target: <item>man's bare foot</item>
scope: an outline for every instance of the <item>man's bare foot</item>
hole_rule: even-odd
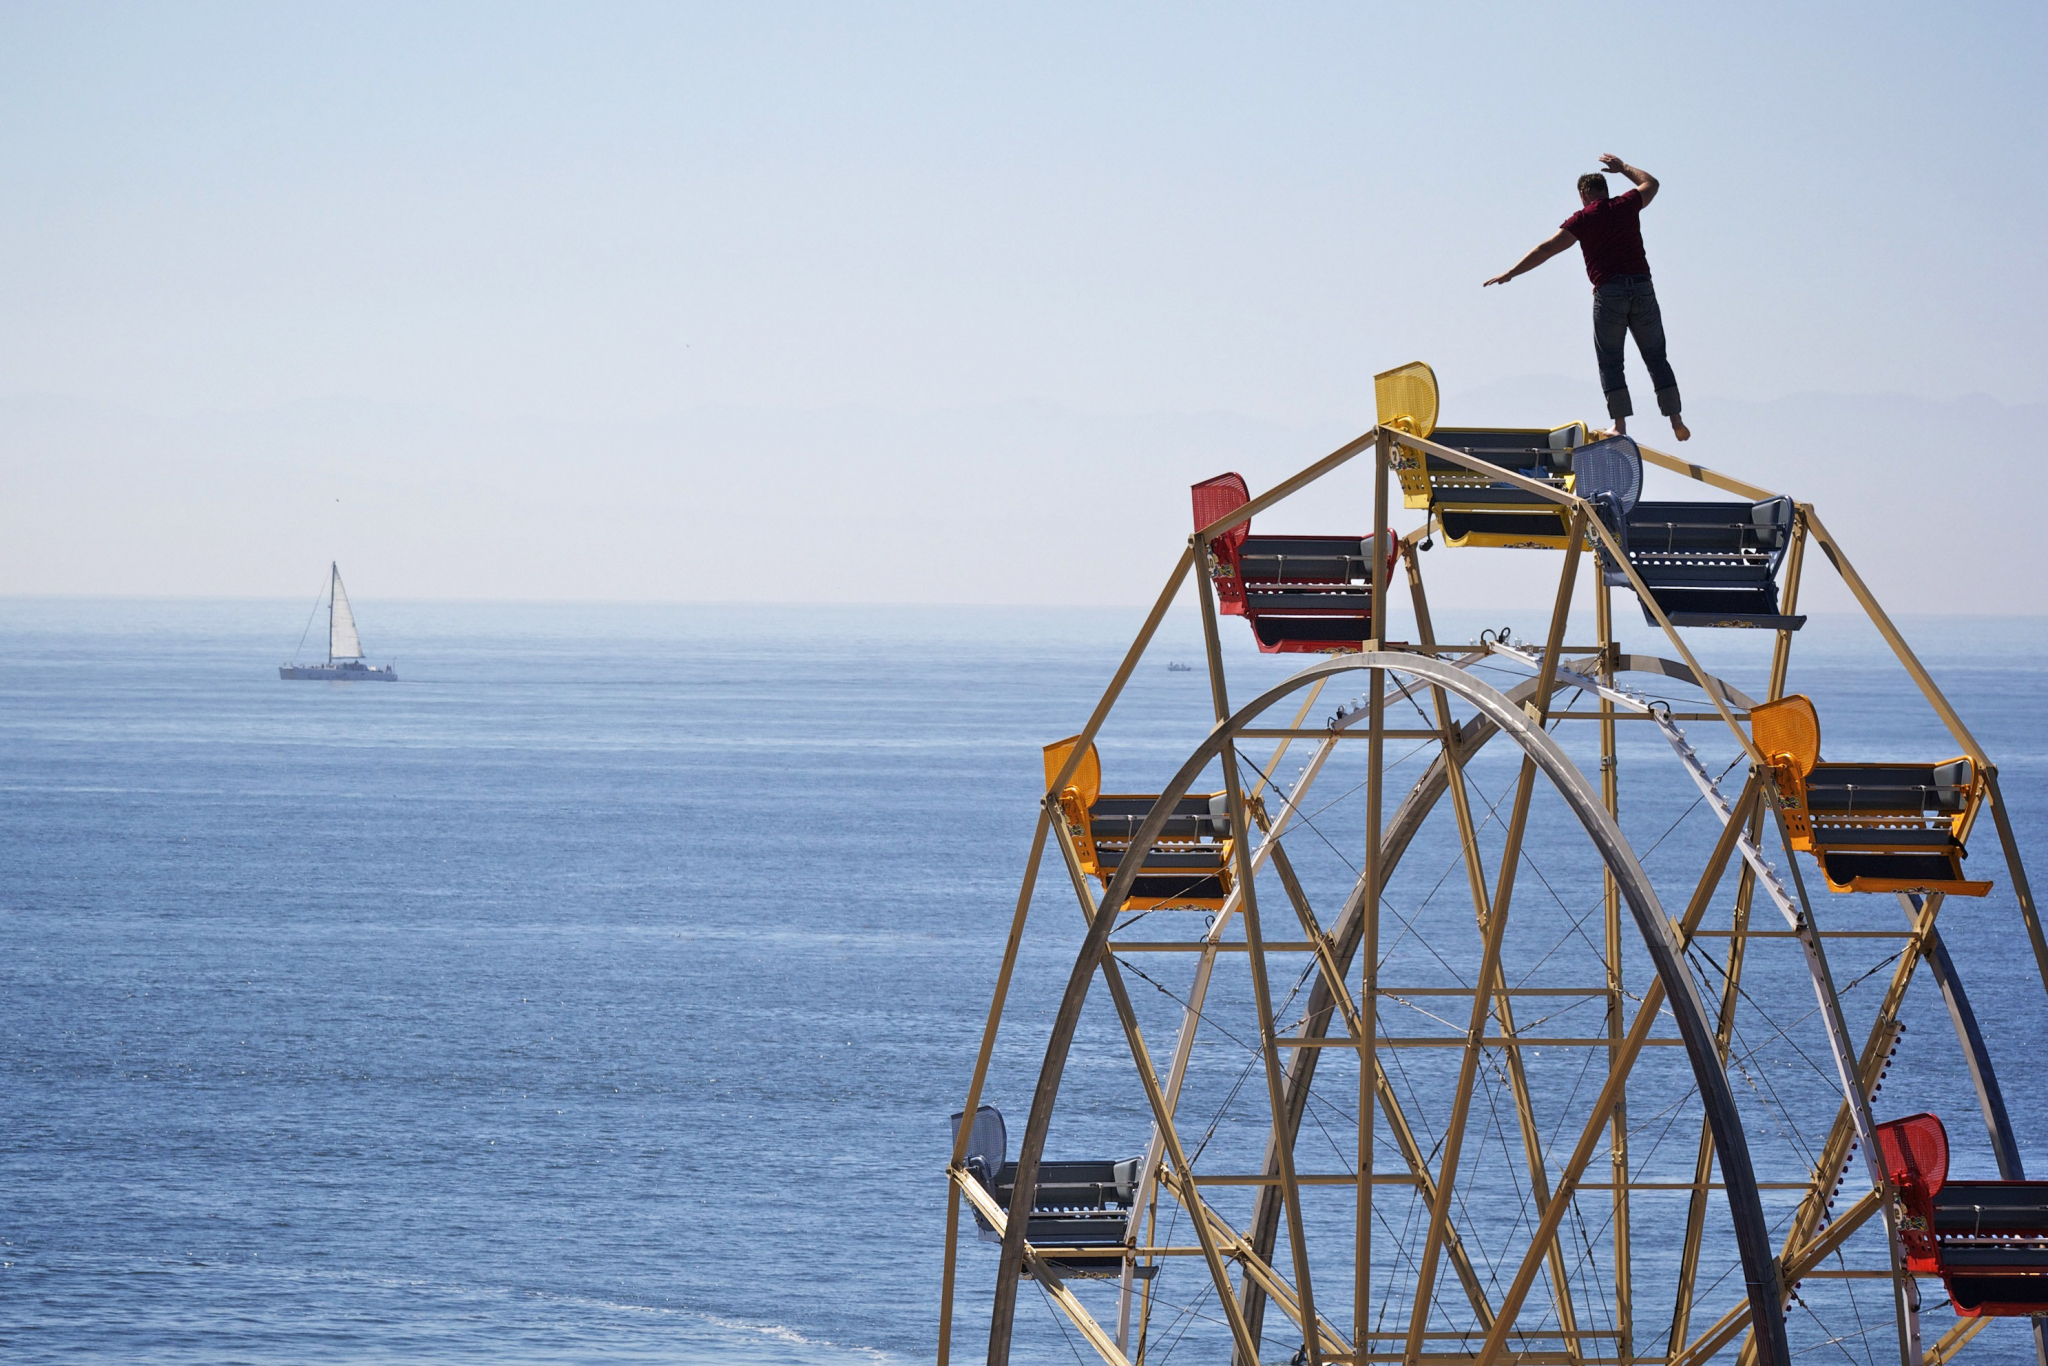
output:
[[[1680,416],[1674,414],[1671,418],[1671,423],[1676,439],[1681,442],[1689,440],[1690,436],[1690,431]]]
[[[1614,436],[1626,435],[1626,418],[1616,418],[1610,434]]]

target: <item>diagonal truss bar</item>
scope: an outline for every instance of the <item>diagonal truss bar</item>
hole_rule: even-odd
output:
[[[1053,801],[1043,806],[971,1081],[963,1115],[971,1120],[985,1082],[1032,895],[1047,828],[1056,819]],[[1062,790],[1120,694],[1195,563],[1192,545],[1183,551],[1147,618],[1048,792],[1053,795]],[[1000,1270],[991,1314],[990,1366],[1005,1366],[1014,1318],[1018,1257],[1005,1251],[1007,1272]],[[946,1366],[950,1348],[951,1294],[946,1292],[942,1307],[937,1366]],[[971,1128],[970,1122],[956,1136],[950,1167],[960,1170]],[[1038,1152],[1020,1152],[1019,1178],[1035,1178]],[[955,1243],[949,1238],[945,1286],[950,1288]],[[1041,1075],[1039,1092],[1046,1092],[1045,1078]],[[957,1220],[949,1216],[949,1226],[957,1228]],[[1048,1106],[1050,1094],[1042,1096]]]
[[[1223,750],[1227,794],[1235,828],[1247,833],[1235,848],[1242,879],[1243,912],[1255,1006],[1258,1016],[1261,1056],[1266,1077],[1273,1145],[1280,1161],[1279,1177],[1286,1207],[1294,1274],[1304,1322],[1316,1321],[1304,1221],[1286,1120],[1283,1071],[1277,1045],[1273,1009],[1249,846],[1249,827],[1232,748]],[[1307,1343],[1310,1366],[1321,1366],[1321,1343],[1312,1332]]]
[[[1046,808],[1042,807],[1034,834],[995,989],[962,1113],[970,1119],[978,1106],[991,1058],[1019,948],[1051,822]],[[965,1148],[971,1137],[969,1123],[956,1135],[950,1166],[961,1166],[965,1157]]]
[[[1302,1037],[1323,1037],[1333,1008],[1341,1017],[1348,1035],[1363,1046],[1364,1032],[1361,1011],[1350,993],[1346,979],[1349,954],[1343,934],[1325,935],[1280,846],[1274,848],[1274,865],[1296,909],[1306,938],[1316,946],[1323,1005],[1312,1000],[1298,1028]],[[1434,1200],[1436,1186],[1423,1151],[1383,1065],[1373,1057],[1375,1095],[1397,1147],[1425,1203]],[[1494,1319],[1479,1277],[1454,1222],[1445,1235],[1447,1253],[1481,1324],[1489,1327]],[[1279,1208],[1263,1190],[1254,1211],[1251,1240],[1255,1255],[1272,1243]],[[1297,1071],[1288,1076],[1288,1142],[1295,1142],[1303,1113],[1303,1074]],[[1246,1312],[1256,1335],[1264,1304],[1264,1290],[1248,1282],[1245,1288]],[[1339,920],[1355,924],[1362,909],[1365,874],[1361,874]],[[1296,1066],[1312,1065],[1319,1049],[1298,1050]],[[1264,1171],[1275,1174],[1278,1158],[1269,1149]]]
[[[1713,1157],[1712,1136],[1708,1125],[1702,1120],[1695,1163],[1695,1190],[1690,1197],[1667,1345],[1674,1348],[1688,1338],[1709,1200],[1705,1187]],[[1721,1012],[1717,1033],[1724,1065],[1729,1053],[1745,964],[1748,934],[1756,884],[1755,871],[1746,862],[1742,865],[1730,927],[1728,957],[1723,973]],[[1795,507],[1792,537],[1782,576],[1780,613],[1794,616],[1802,585],[1807,529],[1804,514]],[[1773,700],[1783,697],[1794,633],[1787,629],[1776,632],[1766,697]],[[1747,835],[1752,844],[1761,838],[1761,811],[1750,804],[1752,791],[1735,804],[1736,818],[1747,821]],[[1753,770],[1749,786],[1753,788],[1759,775]],[[1833,1175],[1828,1176],[1827,1188],[1832,1191]],[[1816,1176],[1815,1194],[1821,1190]]]
[[[1817,1238],[1804,1246],[1796,1255],[1785,1259],[1782,1266],[1784,1282],[1788,1285],[1795,1283],[1840,1248],[1852,1234],[1878,1212],[1884,1198],[1880,1192],[1872,1191],[1864,1194]],[[1730,1309],[1698,1338],[1680,1350],[1674,1349],[1669,1356],[1669,1366],[1703,1366],[1752,1324],[1754,1301],[1746,1298]]]
[[[1549,1201],[1550,1189],[1543,1142],[1520,1046],[1512,1041],[1517,1031],[1504,971],[1496,960],[1492,981],[1483,984],[1496,992],[1495,1012],[1503,1039],[1511,1091],[1531,1185],[1531,1196],[1539,1206]],[[1483,934],[1489,918],[1487,882],[1461,759],[1458,755],[1457,729],[1444,688],[1432,685],[1432,703],[1442,735],[1446,787],[1451,796],[1475,919]],[[1549,1250],[1553,1300],[1570,1360],[1575,1364],[1581,1354],[1576,1311],[1562,1239],[1553,1235]],[[1437,643],[1415,546],[1411,541],[1403,546],[1418,633],[1426,647],[1434,650]],[[1552,694],[1543,690],[1540,673],[1533,690],[1539,715],[1548,708]],[[1616,895],[1611,872],[1603,880],[1611,897]],[[1491,1329],[1490,1315],[1481,1315],[1481,1329]],[[1617,1200],[1625,1199],[1625,1192],[1617,1186]],[[1610,799],[1606,804],[1611,816],[1615,807]]]
[[[1741,481],[1696,463],[1653,449],[1638,442],[1638,449],[1646,462],[1731,493],[1754,502],[1768,500],[1779,495],[1767,489]]]
[[[1858,1073],[1866,1096],[1874,1096],[1904,1027],[1897,1019],[1907,991],[1924,956],[1933,927],[1932,906],[1922,906],[1901,949],[1890,983],[1878,1006],[1861,1054]],[[1781,1259],[1788,1259],[1816,1235],[1838,1184],[1845,1180],[1855,1131],[1848,1104],[1840,1103],[1814,1166],[1814,1183],[1796,1211],[1784,1239]],[[1739,1363],[1753,1363],[1755,1353],[1746,1346]]]
[[[1799,505],[1811,535],[1894,654],[1954,738],[1979,767],[1989,767],[1990,760],[1868,588],[1810,504]]]
[[[1306,897],[1302,895],[1283,854],[1275,865],[1289,889],[1305,934],[1316,946],[1322,977],[1349,1036],[1363,1048],[1366,1037],[1362,1012],[1349,991],[1345,966],[1338,961],[1334,939],[1323,932]],[[1426,1204],[1435,1201],[1437,1188],[1424,1152],[1394,1088],[1375,1052],[1373,1083],[1378,1104],[1387,1117],[1396,1144]],[[1479,1277],[1454,1221],[1446,1230],[1446,1251],[1481,1325],[1490,1327],[1493,1315]],[[1324,1025],[1304,1025],[1304,1037],[1317,1037]]]
[[[2018,847],[1995,767],[1987,767],[1985,773],[1995,824],[2024,923],[2044,987],[2048,989],[2048,939],[2044,933]]]
[[[1803,579],[1804,558],[1808,535],[1807,521],[1803,510],[1795,503],[1791,540],[1784,564],[1780,597],[1780,614],[1786,617],[1795,616]],[[1789,665],[1794,632],[1789,629],[1776,631],[1767,697],[1773,701],[1783,696]]]
[[[1194,546],[1190,544],[1182,553],[1142,627],[1087,722],[1077,736],[1064,764],[1048,788],[1048,793],[1055,796],[1064,789],[1131,676],[1195,562]]]
[[[1448,790],[1449,763],[1440,752],[1387,823],[1382,842],[1381,880],[1391,876],[1416,834]],[[1347,967],[1361,946],[1364,880],[1362,875],[1343,905],[1332,933],[1339,967]],[[1298,1131],[1323,1049],[1300,1049],[1290,1066],[1288,1096],[1290,1131]],[[1684,663],[1655,656],[1622,653],[1613,661],[1616,672],[1663,677],[1690,684],[1700,682]],[[1500,727],[1482,710],[1456,728],[1455,760],[1462,764],[1500,733]],[[1271,1246],[1278,1227],[1279,1203],[1275,1189],[1262,1189],[1255,1203],[1250,1237],[1261,1254]],[[1392,1132],[1412,1173],[1420,1162],[1383,1067],[1375,1078],[1382,1107],[1397,1126]],[[1303,1013],[1300,1033],[1307,1037],[1323,1037],[1335,1005],[1325,984],[1318,978]],[[1389,702],[1414,696],[1437,685],[1418,677],[1389,690]],[[1509,705],[1517,709],[1535,695],[1537,681],[1533,676],[1504,694]],[[1265,1294],[1254,1282],[1246,1286],[1247,1311],[1256,1329]],[[1752,703],[1743,693],[1715,677],[1707,682],[1722,691],[1737,708],[1747,709]],[[1561,671],[1560,686],[1578,686],[1564,682],[1600,662],[1589,658]],[[1363,719],[1366,712],[1358,710],[1334,719],[1330,727],[1339,733]],[[1486,656],[1487,650],[1475,649],[1451,661],[1460,671]],[[1473,1306],[1483,1329],[1490,1328],[1495,1315],[1482,1299]],[[1460,1248],[1454,1244],[1448,1249],[1454,1266],[1460,1264]],[[1276,1168],[1269,1154],[1264,1170],[1270,1176]],[[1425,1206],[1431,1198],[1426,1189],[1421,1196]],[[1303,788],[1297,783],[1296,796],[1300,801]]]
[[[1257,1283],[1268,1298],[1278,1303],[1299,1328],[1304,1322],[1303,1309],[1291,1286],[1251,1246],[1247,1240],[1210,1206],[1203,1203],[1193,1207],[1195,1219],[1206,1224],[1210,1236],[1244,1267],[1247,1280]],[[1319,1321],[1319,1335],[1324,1357],[1338,1359],[1352,1357],[1352,1347],[1326,1318]],[[1177,1173],[1170,1170],[1163,1175],[1162,1184],[1179,1199],[1184,1183]]]
[[[1171,1119],[1171,1110],[1156,1075],[1113,955],[1101,958],[1102,972],[1155,1114],[1155,1134],[1173,1164],[1160,1172],[1158,1181],[1188,1209],[1196,1225],[1197,1236],[1220,1297],[1233,1300],[1222,1256],[1225,1250],[1243,1266],[1248,1280],[1255,1280],[1272,1292],[1299,1327],[1305,1325],[1312,1312],[1269,1264],[1244,1245],[1242,1239],[1199,1197],[1190,1162]],[[1062,820],[1054,828],[1084,916],[1092,923],[1101,912],[1096,906],[1067,827]],[[1351,1350],[1336,1328],[1318,1316],[1327,1355],[1342,1357]],[[1257,1341],[1241,1315],[1232,1314],[1231,1325],[1240,1349]]]
[[[1017,959],[1050,825],[1049,808],[1042,806],[1033,839],[962,1113],[964,1119],[956,1136],[948,1170],[964,1172],[965,1152],[984,1085]],[[949,1361],[958,1242],[958,1196],[949,1189],[946,1240],[942,1273],[940,1319],[935,1366],[948,1366]]]
[[[1738,833],[1735,846],[1800,943],[1824,1024],[1839,1083],[1864,1160],[1871,1187],[1886,1198],[1883,1211],[1892,1257],[1902,1364],[1917,1366],[1921,1359],[1917,1289],[1911,1277],[1901,1272],[1906,1251],[1898,1236],[1888,1180],[1877,1149],[1868,1093],[1862,1083],[1858,1056],[1850,1038],[1816,924],[1806,901],[1803,882],[1777,802],[1775,782],[1759,784],[1776,821],[1789,858],[1797,894],[1796,902],[1754,841]],[[1725,830],[1740,830],[1732,808],[1676,724],[1660,711],[1632,698],[1631,705],[1648,712]]]
[[[1239,893],[1234,889],[1206,931],[1191,984],[1165,1086],[1169,1113],[1177,1114],[1178,1103],[1223,936],[1236,911]],[[1132,1206],[1128,1235],[1135,1240],[1140,1218],[1152,1202],[1152,1194],[1164,1155],[1164,1137],[1156,1128],[1150,1138]],[[1259,817],[1266,836],[1254,854],[1254,872],[1271,856],[1284,856],[1277,840],[1296,813],[1299,792],[1285,804],[1277,821],[1268,825],[1257,793],[1267,782],[1263,775],[1249,802]],[[1134,1284],[1134,1263],[1127,1263],[1120,1287],[1117,1338],[1120,1346],[1128,1347],[1130,1310]],[[1308,692],[1294,718],[1294,728],[1299,728],[1324,688],[1320,679]],[[1318,772],[1335,745],[1326,741],[1312,754],[1309,770]],[[1284,738],[1275,750],[1265,772],[1274,773],[1292,741]],[[1258,1339],[1259,1319],[1249,1317],[1254,1342]]]
[[[1026,1243],[1026,1260],[1034,1278],[1047,1292],[1109,1366],[1132,1366],[1127,1357],[1051,1267]],[[957,1195],[964,1195],[1000,1237],[1007,1233],[1007,1215],[989,1193],[963,1169],[955,1169],[948,1173]]]
[[[1381,429],[1376,426],[1299,472],[1200,530],[1196,535],[1205,542],[1246,521],[1338,468],[1380,440]]]
[[[1484,920],[1481,965],[1475,983],[1471,1013],[1450,1115],[1441,1143],[1437,1193],[1419,1260],[1404,1356],[1411,1363],[1419,1357],[1428,1323],[1437,1264],[1440,1256],[1474,1091],[1493,984],[1501,978],[1501,952],[1537,774],[1535,755],[1525,753],[1490,911]],[[1530,721],[1541,732],[1555,679],[1583,543],[1585,519],[1582,510],[1574,514]]]
[[[1713,1156],[1712,1132],[1703,1118],[1701,1126],[1678,1271],[1672,1321],[1666,1341],[1673,1345],[1688,1339],[1709,1201],[1707,1184],[1710,1179]],[[1725,1068],[1730,1049],[1747,950],[1747,937],[1756,883],[1754,870],[1745,862],[1740,868],[1716,1033],[1717,1046]],[[1718,860],[1708,866],[1713,885],[1718,888],[1734,839],[1727,832],[1738,823],[1746,823],[1748,837],[1753,843],[1760,835],[1761,812],[1757,804],[1757,776],[1753,771],[1744,793],[1733,805],[1734,819],[1726,826]]]
[[[1917,1283],[1904,1269],[1906,1252],[1897,1223],[1897,1201],[1877,1146],[1869,1093],[1861,1083],[1860,1063],[1848,1036],[1847,1026],[1785,823],[1775,781],[1764,783],[1765,796],[1787,855],[1798,897],[1797,907],[1779,905],[1803,950],[1827,1032],[1839,1079],[1873,1192],[1879,1196],[1885,1224],[1894,1291],[1901,1366],[1921,1366],[1922,1354]],[[1925,922],[1931,926],[1935,907],[1928,908]],[[1775,895],[1771,882],[1760,878]]]
[[[1208,986],[1226,930],[1239,908],[1239,893],[1234,887],[1204,934],[1166,1085],[1170,1108],[1177,1113],[1178,1098],[1189,1061]],[[1277,838],[1297,814],[1297,801],[1287,801],[1254,854],[1255,872],[1279,849]],[[1149,1144],[1133,1210],[1145,1203],[1162,1159],[1164,1141],[1156,1132]],[[1310,771],[1318,771],[1335,746],[1327,743],[1318,746],[1310,761]],[[1295,718],[1298,728],[1323,686],[1319,681],[1311,690]],[[1273,771],[1290,742],[1282,741],[1267,771]]]
[[[1317,1322],[1302,1207],[1293,1164],[1292,1145],[1287,1138],[1283,1090],[1284,1086],[1257,902],[1256,878],[1251,856],[1250,821],[1242,789],[1234,737],[1224,735],[1219,750],[1231,827],[1239,836],[1232,847],[1238,870],[1236,891],[1243,915],[1262,1061],[1269,1098],[1272,1143],[1278,1155],[1280,1188],[1286,1209],[1293,1266],[1303,1326]],[[1192,541],[1201,570],[1198,585],[1206,651],[1218,726],[1226,724],[1229,715],[1208,538],[1198,533]],[[1322,1366],[1322,1345],[1315,1333],[1308,1331],[1309,1366]],[[1257,1359],[1257,1337],[1245,1336],[1238,1351]],[[1240,1306],[1233,1305],[1232,1324],[1247,1323]],[[1218,1284],[1219,1296],[1229,1296],[1228,1285]]]
[[[1191,1178],[1192,1169],[1173,1123],[1173,1119],[1113,956],[1105,953],[1098,961],[1153,1114],[1156,1129],[1176,1170]],[[1241,1347],[1249,1347],[1252,1341],[1242,1316],[1236,1312],[1227,1266],[1198,1211],[1205,1206],[1190,1179],[1178,1197],[1197,1216],[1195,1222],[1199,1242],[1217,1293],[1226,1304],[1232,1334]],[[1065,820],[1053,824],[1080,907],[1091,926],[1104,918],[1114,919],[1114,911],[1096,905]],[[1013,1204],[1030,1208],[1024,1183],[1021,1160],[1012,1195]],[[1011,1238],[1003,1241],[1007,1262]],[[1021,1232],[1014,1238],[1021,1249],[1024,1241]],[[1135,853],[1129,861],[1134,865],[1142,859]]]
[[[1943,1366],[1947,1363],[1955,1360],[1963,1347],[1991,1322],[1990,1317],[1979,1316],[1961,1319],[1946,1332],[1926,1351],[1925,1366]]]

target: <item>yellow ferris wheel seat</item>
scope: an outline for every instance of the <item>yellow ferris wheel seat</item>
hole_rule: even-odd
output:
[[[1568,542],[1569,512],[1539,496],[1437,454],[1401,447],[1395,464],[1407,508],[1434,512],[1448,545],[1563,549]],[[1412,362],[1375,376],[1376,413],[1381,427],[1453,448],[1486,463],[1568,492],[1571,486],[1572,452],[1589,441],[1583,422],[1552,428],[1439,427],[1439,389],[1432,369],[1422,362]]]
[[[1183,795],[1150,848],[1141,851],[1141,866],[1122,905],[1128,909],[1221,909],[1233,886],[1233,832],[1224,792]],[[1157,794],[1101,794],[1099,758],[1092,743],[1057,799],[1084,873],[1106,886],[1131,853],[1135,834],[1158,799]],[[1079,740],[1077,735],[1044,747],[1045,779],[1051,785]]]
[[[1821,761],[1818,716],[1809,698],[1797,694],[1756,706],[1749,714],[1753,739],[1772,769],[1793,848],[1815,855],[1831,892],[1942,892],[1949,895],[1985,896],[1993,884],[1964,878],[1962,867],[1969,832],[1988,786],[1969,757],[1934,763]]]

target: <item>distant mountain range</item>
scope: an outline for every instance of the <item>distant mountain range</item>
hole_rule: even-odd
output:
[[[1189,531],[1188,484],[1228,468],[1242,472],[1257,492],[1371,424],[1369,388],[1353,421],[1291,425],[1220,413],[1084,414],[1041,403],[911,414],[856,407],[797,410],[705,407],[637,421],[486,420],[447,410],[334,399],[257,412],[169,417],[50,396],[0,399],[0,593],[286,596],[308,591],[328,559],[349,561],[359,597],[1134,603],[1149,599]],[[1814,503],[1889,607],[1900,612],[2038,613],[2044,610],[2048,537],[2034,520],[2048,482],[2048,404],[2009,405],[1981,395],[1940,402],[1900,395],[1808,394],[1755,402],[1704,395],[1686,413],[1697,435],[1686,456]],[[1592,382],[1537,375],[1448,396],[1444,420],[1480,426],[1603,420]],[[1436,596],[1447,605],[1531,605],[1547,600],[1549,570],[1531,575],[1502,552],[1438,551],[1426,563]],[[1287,514],[1260,519],[1270,531],[1365,532],[1371,509],[1363,477],[1345,470]],[[1676,449],[1655,413],[1635,419],[1635,434],[1652,447]],[[1816,580],[1805,606],[1838,610],[1847,598]]]

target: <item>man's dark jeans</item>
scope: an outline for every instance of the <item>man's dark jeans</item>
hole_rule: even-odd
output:
[[[1624,340],[1632,333],[1655,388],[1659,411],[1668,416],[1683,413],[1674,372],[1666,357],[1666,345],[1659,307],[1649,275],[1627,275],[1611,277],[1594,289],[1593,324],[1598,367],[1610,417],[1620,419],[1634,414],[1624,374]]]

